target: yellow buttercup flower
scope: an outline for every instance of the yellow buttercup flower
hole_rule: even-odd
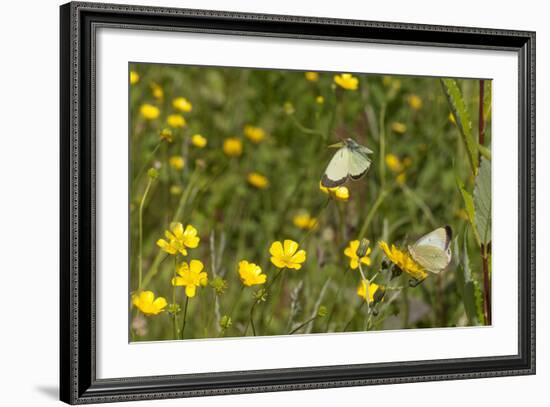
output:
[[[248,183],[253,186],[259,189],[266,189],[269,185],[269,180],[264,176],[256,172],[253,172],[248,174],[247,179]]]
[[[369,304],[373,303],[374,301],[374,296],[376,292],[379,288],[380,287],[378,284],[374,283],[369,283],[368,286],[368,300]],[[367,299],[367,282],[363,279],[357,289],[357,295],[366,301]]]
[[[316,72],[305,72],[305,74],[304,74],[307,81],[314,82],[318,81],[319,78],[319,74]]]
[[[297,242],[290,240],[284,240],[284,242],[277,241],[272,244],[269,250],[271,255],[271,261],[277,268],[288,268],[297,270],[301,269],[302,265],[306,259],[306,253],[304,249],[298,250],[299,246]]]
[[[406,172],[401,172],[396,178],[396,182],[400,185],[404,185],[406,181]]]
[[[185,161],[184,161],[183,157],[179,156],[173,156],[169,158],[169,164],[173,169],[178,170],[178,171],[183,169],[185,165]]]
[[[320,182],[319,186],[321,191],[324,193],[328,194],[330,197],[340,201],[348,201],[350,196],[349,190],[346,186],[342,186],[331,188],[324,187]]]
[[[391,125],[391,129],[396,133],[400,134],[404,134],[407,130],[407,128],[405,124],[400,122],[393,122]]]
[[[159,136],[161,139],[162,140],[172,144],[173,141],[173,135],[172,131],[168,128],[163,128],[159,134]]]
[[[323,104],[324,102],[324,97],[322,96],[317,96],[315,100],[317,104]]]
[[[191,141],[192,145],[198,148],[204,148],[207,144],[207,139],[200,134],[195,134],[191,137]]]
[[[162,297],[155,298],[153,291],[143,291],[132,295],[132,304],[137,308],[145,315],[150,316],[157,315],[164,310],[167,305],[166,299]]]
[[[223,150],[226,155],[232,157],[237,157],[241,155],[242,153],[242,142],[239,138],[231,137],[225,139],[223,145]]]
[[[170,188],[170,193],[173,195],[180,195],[183,191],[182,187],[178,185],[172,185]]]
[[[339,86],[344,89],[349,90],[357,90],[359,82],[358,78],[354,77],[352,74],[346,73],[342,73],[342,74],[334,76],[334,82]]]
[[[262,128],[253,126],[251,125],[246,125],[244,128],[244,133],[246,137],[250,140],[255,143],[258,143],[262,141],[265,137],[265,132]]]
[[[404,165],[401,161],[396,155],[392,154],[387,154],[385,158],[385,160],[386,164],[391,171],[395,173],[400,173],[405,169]]]
[[[411,96],[410,94],[407,100],[410,107],[414,110],[419,110],[421,109],[423,104],[422,100],[418,95],[412,94]]]
[[[164,92],[161,86],[153,82],[150,86],[151,86],[151,90],[154,98],[158,100],[162,100],[164,97]]]
[[[179,253],[185,256],[187,255],[187,248],[196,248],[200,242],[200,238],[197,236],[198,232],[193,226],[189,224],[184,229],[182,224],[178,222],[175,222],[170,225],[170,230],[165,230],[165,236],[167,240],[161,239],[157,240],[157,245],[164,251],[169,254],[175,255],[175,254]]]
[[[350,268],[354,270],[359,267],[359,262],[368,266],[371,264],[371,260],[369,256],[371,252],[370,246],[366,251],[365,255],[360,258],[357,253],[360,244],[360,240],[354,240],[349,242],[348,246],[345,248],[344,252],[345,256],[349,257]]]
[[[159,117],[160,113],[160,109],[157,107],[153,105],[149,104],[145,103],[147,104],[143,104],[140,108],[140,112],[143,117],[148,120],[153,120]]]
[[[265,283],[267,279],[267,275],[262,273],[261,267],[253,263],[249,263],[246,259],[239,262],[238,271],[240,278],[242,282],[245,286],[260,285]]]
[[[391,250],[386,242],[380,240],[379,246],[384,252],[387,258],[400,269],[408,274],[416,280],[421,281],[425,279],[428,275],[424,268],[419,264],[405,251],[399,249],[394,245],[392,243]]]
[[[170,114],[167,118],[167,124],[172,127],[175,128],[181,128],[185,127],[186,123],[185,119],[182,115],[178,114]]]
[[[130,71],[130,84],[133,85],[139,82],[140,77],[138,73],[134,71]]]
[[[310,230],[314,228],[317,224],[317,219],[310,216],[309,213],[305,212],[301,212],[293,217],[293,222],[295,226],[301,229],[308,230]]]
[[[192,111],[192,105],[186,98],[182,97],[177,97],[179,98],[175,98],[172,102],[172,106],[176,109],[182,112],[188,112]]]
[[[207,273],[202,271],[204,267],[203,263],[198,260],[191,260],[190,263],[184,262],[179,265],[177,269],[177,276],[173,277],[171,282],[173,286],[184,286],[186,295],[187,297],[192,298],[196,295],[196,291],[197,287],[205,287],[208,283]]]

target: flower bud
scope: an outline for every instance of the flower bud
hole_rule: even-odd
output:
[[[159,173],[157,169],[155,168],[150,168],[147,172],[148,177],[154,180],[155,178],[156,180],[159,176]]]
[[[225,330],[229,329],[232,325],[232,318],[227,315],[223,315],[220,320],[219,323],[220,327],[224,330]]]
[[[368,239],[362,238],[364,239],[361,239],[360,243],[356,251],[357,256],[360,258],[362,258],[366,256],[369,243],[370,243]]]
[[[319,317],[325,317],[327,315],[328,311],[326,307],[322,305],[318,308],[317,315]]]

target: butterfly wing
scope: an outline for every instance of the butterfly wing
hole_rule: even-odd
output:
[[[446,268],[450,262],[451,256],[450,248],[446,250],[441,250],[440,248],[433,246],[413,246],[409,247],[409,251],[415,261],[427,270],[437,274]]]
[[[409,251],[415,261],[428,270],[434,273],[438,273],[447,267],[451,260],[452,255],[450,248],[450,244],[452,237],[452,230],[450,226],[446,226],[437,229],[422,237],[413,245],[409,247]]]
[[[344,146],[337,151],[329,163],[321,180],[321,186],[328,188],[333,188],[341,185],[345,183],[348,177],[350,162],[350,152],[348,147]]]
[[[360,150],[355,151],[351,151],[349,155],[349,174],[352,179],[356,180],[360,178],[366,174],[370,167],[371,162],[367,155]]]

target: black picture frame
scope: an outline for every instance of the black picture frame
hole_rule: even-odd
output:
[[[336,387],[531,374],[535,374],[535,32],[520,31],[289,16],[73,2],[60,6],[60,146],[61,152],[60,175],[61,190],[60,201],[60,397],[62,401],[73,404],[106,402]],[[518,236],[519,258],[518,268],[519,278],[519,352],[514,355],[441,360],[294,368],[285,369],[105,379],[96,379],[95,262],[95,57],[94,38],[96,28],[107,26],[138,30],[165,30],[224,34],[366,42],[424,46],[434,46],[489,50],[505,50],[517,52],[519,59],[519,165],[518,170],[519,232]]]

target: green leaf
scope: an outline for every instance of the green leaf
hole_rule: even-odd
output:
[[[483,324],[487,323],[485,321],[484,315],[483,302],[483,295],[482,290],[479,283],[477,281],[473,281],[474,291],[475,302],[475,306],[477,318],[477,320],[482,322]]]
[[[469,161],[472,168],[472,173],[476,176],[479,163],[478,160],[478,145],[472,134],[472,126],[471,117],[467,109],[461,92],[455,80],[453,79],[441,79],[442,86],[447,99],[448,103],[468,152]]]
[[[492,99],[492,81],[490,80],[485,80],[484,83],[484,98],[483,102],[484,106],[484,115],[483,119],[486,123],[488,121],[491,115]]]
[[[475,223],[480,240],[481,243],[485,245],[491,241],[491,165],[489,161],[483,158],[482,158],[479,172],[476,178],[474,189],[474,193]]]
[[[480,245],[482,243],[476,226],[475,215],[475,210],[474,199],[470,193],[466,190],[464,185],[461,180],[457,176],[456,181],[459,189],[464,202],[465,208],[469,221],[472,226],[472,228],[476,242]]]
[[[477,325],[478,323],[475,289],[475,284],[472,279],[469,258],[467,250],[467,233],[464,233],[463,249],[461,254],[458,253],[458,243],[455,239],[455,255],[460,255],[460,267],[458,268],[457,281],[460,287],[462,283],[462,294],[464,306],[470,325]]]

